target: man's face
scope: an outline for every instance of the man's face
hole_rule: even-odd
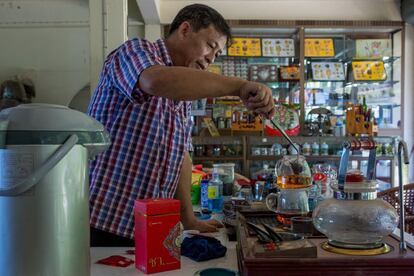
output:
[[[188,31],[184,36],[183,43],[183,62],[182,66],[190,67],[195,69],[206,70],[210,64],[214,62],[215,58],[220,54],[226,43],[227,37],[216,30],[212,24],[207,28],[201,29],[197,32],[193,32],[190,25]]]

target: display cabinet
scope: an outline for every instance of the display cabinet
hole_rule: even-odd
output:
[[[352,121],[347,119],[348,110],[355,110],[355,121],[362,122],[370,131],[363,132],[374,136],[379,133],[375,139],[382,147],[378,148],[377,165],[377,178],[393,186],[395,161],[394,157],[395,137],[403,137],[404,109],[403,97],[404,77],[404,23],[399,21],[374,21],[252,20],[229,20],[235,42],[211,65],[210,71],[228,76],[236,76],[244,79],[263,83],[271,89],[277,108],[277,112],[274,118],[300,146],[319,144],[320,150],[328,148],[328,154],[311,154],[306,157],[312,163],[324,162],[337,166],[339,161],[342,142],[348,138],[346,132]],[[288,152],[287,145],[266,120],[259,126],[256,120],[244,112],[244,107],[236,98],[209,99],[197,119],[195,136],[209,133],[200,131],[203,127],[201,118],[206,116],[212,118],[218,128],[221,135],[230,135],[243,137],[243,153],[237,156],[241,171],[244,175],[251,177],[267,163],[271,168],[279,157]],[[352,156],[350,166],[364,170],[367,164],[365,153]],[[194,155],[194,160],[206,162],[223,161],[233,157],[212,157]],[[238,138],[196,138],[201,139],[211,139],[211,145]],[[278,143],[286,152],[275,155],[271,147]],[[244,129],[234,127],[236,122],[245,121]]]
[[[401,135],[402,131],[401,125],[402,121],[402,81],[401,77],[403,41],[402,37],[403,25],[396,22],[390,22],[388,26],[386,22],[382,26],[378,26],[372,22],[355,22],[354,26],[341,28],[304,27],[304,36],[305,49],[304,56],[305,72],[304,83],[303,108],[305,116],[304,121],[304,132],[312,132],[312,125],[318,125],[320,119],[327,113],[331,114],[330,118],[335,127],[344,125],[345,111],[347,106],[360,104],[364,109],[364,117],[368,120],[373,117],[373,121],[378,127],[380,132]]]
[[[245,79],[263,83],[272,89],[273,97],[276,102],[282,102],[293,103],[295,91],[299,91],[299,80],[300,52],[299,29],[295,27],[282,29],[273,28],[259,29],[261,30],[233,27],[232,32],[234,37],[233,44],[222,55],[218,57],[213,66],[217,72],[227,76],[236,76]]]
[[[397,21],[306,21],[250,20],[229,20],[235,41],[211,66],[210,71],[228,76],[235,76],[266,84],[272,91],[275,102],[296,109],[299,117],[297,121],[293,116],[289,116],[284,128],[294,128],[300,123],[300,135],[345,135],[345,111],[347,106],[359,104],[364,107],[364,118],[378,127],[380,135],[394,135],[403,136],[403,99],[404,31],[404,23]],[[243,110],[243,106],[232,98],[229,106],[224,98],[212,100],[207,107],[211,112],[207,115],[212,117],[216,124],[231,129],[230,125],[224,122],[239,120],[237,115]],[[278,115],[277,119],[287,119],[282,116]]]

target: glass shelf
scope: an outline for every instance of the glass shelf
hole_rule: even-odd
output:
[[[372,86],[373,85],[394,85],[399,83],[399,81],[395,80],[391,81],[389,80],[385,80],[383,81],[357,81],[349,82],[345,83],[345,86],[353,86],[368,85]]]
[[[385,57],[376,59],[362,58],[358,58],[348,57],[344,58],[334,57],[305,57],[305,62],[306,64],[310,64],[312,62],[337,62],[350,63],[353,61],[382,61],[385,63],[390,63],[395,62],[401,59],[401,57],[399,56],[394,56],[392,57]]]
[[[326,88],[334,86],[339,87],[337,86],[341,87],[341,85],[338,85],[338,83],[342,84],[342,88],[343,87],[345,87],[352,86],[357,87],[361,85],[370,85],[368,86],[377,85],[394,85],[399,83],[400,81],[395,80],[391,81],[387,80],[383,81],[350,81],[352,82],[346,81],[335,80],[323,81],[309,79],[305,81],[305,89],[306,88],[310,88],[306,86],[308,84],[324,84],[322,85],[315,85],[315,87],[310,87],[311,88]]]

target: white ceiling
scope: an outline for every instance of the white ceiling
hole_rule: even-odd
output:
[[[208,5],[218,10],[227,19],[260,19],[307,20],[401,20],[399,6],[400,0],[254,0],[201,0],[197,1],[179,0],[136,0],[137,3],[146,24],[169,24],[180,9],[187,5],[195,3],[200,3]]]

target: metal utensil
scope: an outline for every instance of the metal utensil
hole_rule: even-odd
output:
[[[297,157],[295,161],[291,163],[292,165],[292,169],[295,174],[299,174],[302,172],[303,168],[301,164],[299,162],[300,149],[297,146],[286,133],[277,123],[270,119],[271,124],[278,130],[294,149],[295,149],[297,153]]]
[[[299,156],[299,150],[297,146],[296,145],[286,133],[277,123],[272,120],[269,120],[276,129],[280,132],[281,132],[284,137],[295,150],[296,150],[298,154]]]

